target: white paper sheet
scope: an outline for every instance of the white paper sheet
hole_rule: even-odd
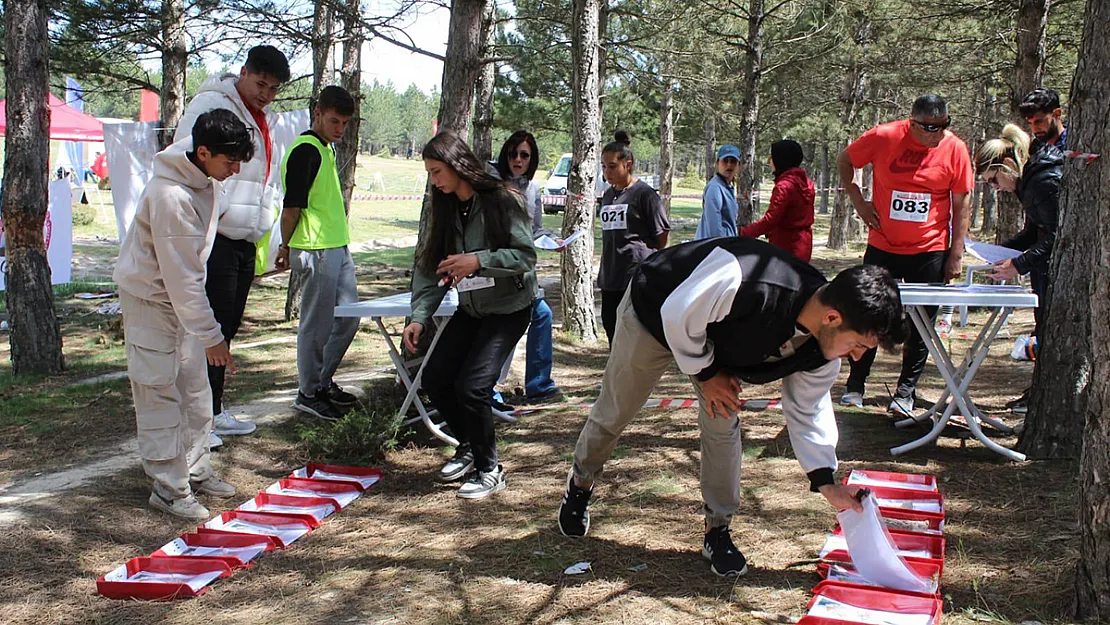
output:
[[[822,558],[834,551],[847,551],[851,553],[845,535],[828,535],[819,555]],[[927,550],[923,549],[900,549],[894,547],[896,554],[905,557],[930,558],[934,556]]]
[[[925,512],[932,512],[939,513],[943,511],[939,500],[898,499],[884,498],[875,498],[880,507],[897,508]]]
[[[240,510],[273,513],[277,513],[310,515],[318,521],[321,521],[330,515],[335,512],[335,506],[331,504],[307,505],[302,506],[294,505],[287,505],[271,503],[266,503],[260,506],[253,500],[250,500],[239,507]]]
[[[563,240],[561,245],[555,238],[548,235],[542,235],[534,240],[534,246],[538,249],[552,251],[556,251],[567,247],[585,233],[584,229],[573,233]]]
[[[810,609],[807,614],[813,616],[871,625],[931,625],[933,620],[931,614],[905,614],[861,607],[852,605],[821,595]]]
[[[318,469],[309,476],[306,466],[293,471],[293,477],[326,480],[354,482],[360,484],[363,489],[368,488],[380,480],[380,476],[375,475],[365,476],[335,473],[324,471]]]
[[[931,484],[927,484],[899,481],[883,479],[870,476],[858,471],[853,471],[849,476],[847,484],[852,485],[858,485],[862,487],[871,486],[903,489],[932,492],[937,492],[937,488],[935,482]]]
[[[235,557],[244,563],[249,562],[266,550],[270,543],[262,543],[241,547],[213,547],[189,545],[179,538],[163,546],[161,550],[167,555],[172,555],[194,557],[217,556],[226,556]]]
[[[225,523],[220,519],[213,519],[204,526],[209,528],[247,534],[274,536],[279,538],[286,547],[301,537],[308,533],[309,529],[302,525],[275,525],[253,522],[238,518],[234,518]]]
[[[879,586],[917,592],[927,592],[931,584],[908,568],[901,558],[907,556],[918,556],[917,550],[897,550],[880,516],[874,497],[869,495],[863,501],[863,511],[845,510],[836,515],[843,530],[843,540],[856,570],[866,579]],[[929,557],[927,550],[921,557]],[[829,540],[839,537],[833,536]]]
[[[1024,252],[997,245],[974,241],[969,238],[965,238],[965,248],[967,252],[979,259],[991,263],[995,263],[1003,260],[1015,258],[1021,255]]]
[[[339,503],[341,508],[345,508],[362,494],[357,491],[343,492],[335,492],[315,491],[304,488],[282,488],[279,483],[275,483],[266,488],[266,493],[292,496],[309,497],[322,497],[334,499]]]
[[[126,565],[124,565],[105,575],[105,581],[122,582],[143,582],[156,583],[187,584],[195,593],[216,579],[225,571],[217,570],[198,574],[188,573],[164,573],[141,570],[131,576],[127,575]]]
[[[867,579],[855,569],[849,566],[840,564],[831,564],[828,571],[827,579],[831,581],[838,581],[864,585],[875,586],[877,585]],[[935,593],[939,587],[939,583],[937,579],[933,578],[930,582],[929,592]]]

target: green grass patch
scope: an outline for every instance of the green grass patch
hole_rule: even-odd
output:
[[[409,268],[413,267],[415,247],[405,247],[403,248],[393,248],[362,252],[352,254],[354,262],[358,265],[373,263],[378,263],[396,267]]]
[[[641,498],[655,498],[668,496],[677,494],[685,491],[685,487],[677,483],[675,474],[671,471],[663,471],[656,477],[646,481],[636,490],[636,495]]]
[[[337,422],[315,422],[297,424],[295,432],[297,439],[305,447],[311,461],[355,465],[367,465],[380,463],[388,452],[396,446],[402,418],[397,412],[390,381],[384,379],[366,387],[366,398]]]

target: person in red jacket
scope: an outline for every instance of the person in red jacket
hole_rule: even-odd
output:
[[[771,244],[787,251],[805,262],[810,262],[812,249],[815,192],[814,185],[800,165],[804,157],[802,147],[795,141],[786,139],[774,143],[771,148],[771,162],[774,172],[775,184],[768,209],[763,217],[755,222],[741,227],[739,235],[755,238],[765,234]]]

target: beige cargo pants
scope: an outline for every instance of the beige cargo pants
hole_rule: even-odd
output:
[[[622,432],[650,396],[663,373],[674,361],[673,354],[649,333],[637,317],[627,289],[618,308],[616,329],[603,377],[600,395],[591,410],[576,445],[572,473],[581,481],[592,482],[601,475],[604,464],[610,457]],[[699,405],[698,420],[700,432],[701,464],[700,477],[706,520],[709,527],[727,526],[740,505],[742,444],[740,422],[735,412],[728,418],[712,418],[705,408],[700,383],[691,377]]]
[[[207,439],[212,427],[211,392],[208,380],[204,347],[197,338],[186,334],[180,324],[171,304],[145,300],[120,290],[120,297],[130,380],[136,417],[138,446],[144,470],[153,481],[153,491],[166,499],[179,499],[191,494],[190,480],[199,482],[213,476]]]

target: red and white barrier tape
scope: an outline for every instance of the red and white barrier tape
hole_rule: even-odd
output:
[[[352,201],[386,201],[409,200],[423,200],[424,194],[352,194]]]
[[[1065,150],[1064,154],[1067,158],[1080,159],[1090,162],[1097,159],[1102,155],[1099,154],[1085,153],[1074,150]]]
[[[697,408],[699,404],[696,399],[661,398],[659,399],[648,399],[641,408],[669,408],[673,409],[692,408]],[[593,408],[594,402],[586,402],[575,404],[560,404],[546,405],[516,409],[510,415],[517,416],[547,410],[573,408]],[[740,408],[751,410],[781,409],[781,399],[739,399]]]

